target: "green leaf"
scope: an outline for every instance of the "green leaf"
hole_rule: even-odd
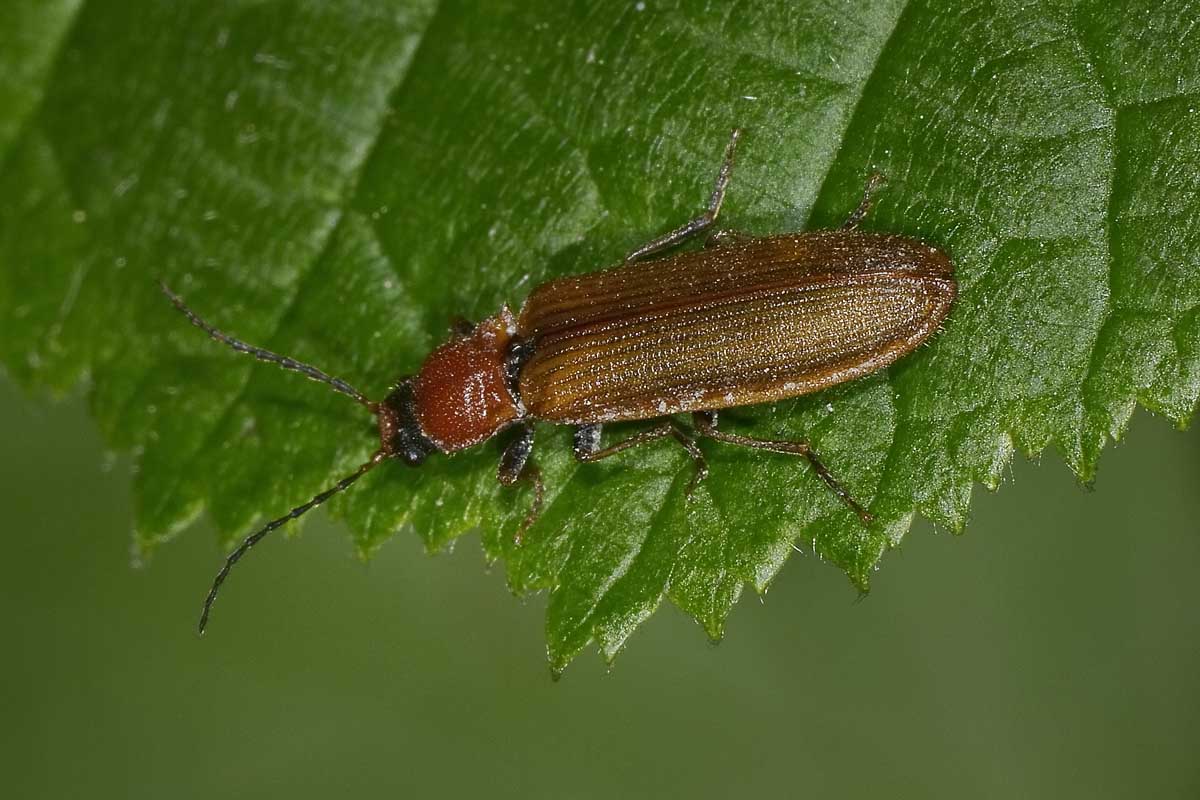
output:
[[[730,414],[736,429],[774,437],[806,437],[878,519],[868,530],[802,465],[782,457],[704,443],[712,474],[690,503],[683,498],[691,463],[669,442],[581,468],[570,460],[568,431],[540,428],[536,457],[548,480],[547,511],[519,548],[511,540],[530,497],[495,483],[496,442],[413,471],[396,462],[376,470],[327,507],[347,523],[365,556],[409,523],[433,550],[478,526],[489,558],[502,559],[515,592],[549,589],[547,640],[556,671],[593,640],[609,660],[666,595],[716,638],[746,583],[763,592],[795,546],[840,566],[862,591],[885,550],[899,543],[916,512],[956,531],[965,525],[973,482],[995,487],[1015,449],[1033,455],[1050,446],[1087,482],[1105,441],[1121,435],[1137,402],[1184,424],[1200,392],[1200,26],[1200,3],[872,3],[849,9],[811,2],[509,3],[399,2],[187,3],[15,0],[15,24],[0,33],[0,357],[13,378],[30,388],[62,392],[87,379],[95,417],[113,446],[138,452],[136,546],[146,555],[207,508],[228,544],[260,522],[311,496],[363,461],[375,444],[369,417],[339,395],[227,352],[186,324],[157,291],[161,277],[215,323],[242,338],[320,365],[378,397],[443,337],[452,315],[482,318],[550,277],[596,270],[700,209],[732,125],[746,130],[722,222],[755,234],[836,225],[854,205],[872,169],[890,178],[866,227],[915,235],[945,247],[957,264],[962,296],[941,337],[884,373],[804,399]]]

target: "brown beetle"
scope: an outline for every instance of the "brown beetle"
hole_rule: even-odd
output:
[[[952,264],[940,250],[904,236],[858,232],[881,178],[872,176],[861,202],[840,229],[756,238],[726,230],[712,234],[702,249],[648,262],[640,259],[676,245],[715,224],[729,182],[739,130],[734,129],[705,212],[634,251],[615,269],[551,281],[536,288],[515,316],[508,308],[476,325],[459,324],[452,339],[431,352],[415,376],[402,379],[381,402],[373,402],[345,382],[311,366],[240,341],[207,324],[164,285],[162,290],[192,323],[229,347],[325,383],[368,408],[378,418],[380,445],[372,457],[350,476],[247,537],[226,559],[205,600],[199,626],[203,633],[215,597],[233,565],[264,536],[343,490],[376,465],[394,456],[415,467],[435,452],[451,454],[478,444],[513,426],[519,431],[501,455],[497,478],[505,486],[528,480],[535,490],[532,505],[516,536],[517,540],[539,515],[544,492],[540,473],[531,460],[535,421],[575,426],[574,455],[582,462],[596,461],[653,440],[672,436],[696,464],[689,490],[708,473],[696,437],[805,457],[819,476],[866,524],[872,519],[830,473],[805,441],[760,440],[718,430],[719,409],[778,401],[816,391],[874,372],[913,350],[939,328],[957,295]],[[600,445],[603,423],[666,418],[651,427],[606,447]],[[691,431],[668,418],[691,412]]]

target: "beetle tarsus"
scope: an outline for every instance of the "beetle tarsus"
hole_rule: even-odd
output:
[[[849,216],[840,228],[844,231],[851,231],[856,229],[869,213],[873,204],[873,197],[875,193],[887,180],[880,172],[872,172],[864,189],[863,196],[858,206]]]
[[[701,214],[675,229],[649,242],[630,252],[625,259],[626,264],[632,262],[674,246],[707,229],[713,225],[718,217],[731,176],[736,146],[742,131],[735,127],[731,132],[729,143],[726,147],[724,157],[706,208]]]

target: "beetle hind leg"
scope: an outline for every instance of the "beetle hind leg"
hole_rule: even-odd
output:
[[[544,499],[544,484],[539,468],[529,460],[533,449],[534,429],[533,424],[526,424],[517,438],[508,444],[503,451],[497,473],[498,481],[505,486],[512,486],[522,482],[531,483],[534,495],[529,510],[514,536],[514,544],[520,545],[525,533],[537,520],[541,513]]]
[[[720,431],[717,427],[717,412],[697,412],[692,415],[697,434],[718,441],[734,445],[764,450],[776,453],[802,456],[806,458],[816,473],[833,492],[857,515],[865,526],[873,520],[872,515],[850,495],[846,488],[837,480],[819,458],[807,440],[770,440],[758,439]]]
[[[879,172],[873,172],[869,178],[864,190],[863,196],[858,206],[849,216],[843,224],[840,229],[844,231],[851,231],[856,229],[869,213],[873,204],[874,193],[886,182],[886,178]]]
[[[703,454],[690,435],[671,421],[667,420],[651,428],[639,432],[625,439],[604,448],[600,447],[601,425],[595,424],[581,426],[575,430],[573,451],[576,459],[582,462],[594,462],[610,457],[630,448],[668,437],[674,438],[687,452],[692,459],[696,470],[686,489],[686,494],[690,497],[699,483],[707,477],[708,471],[707,463]]]
[[[701,214],[673,230],[631,251],[625,258],[625,263],[632,262],[674,246],[711,227],[717,219],[731,177],[736,146],[741,134],[740,129],[734,127],[725,150],[724,158],[713,187],[707,206]]]

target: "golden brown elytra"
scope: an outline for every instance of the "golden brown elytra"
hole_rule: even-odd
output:
[[[957,291],[951,262],[941,250],[904,236],[858,232],[881,178],[873,175],[858,207],[838,230],[756,237],[730,231],[711,233],[703,248],[651,261],[642,260],[712,227],[717,218],[731,174],[739,130],[733,130],[707,208],[696,218],[631,252],[618,268],[550,281],[534,289],[516,316],[507,307],[476,325],[460,323],[451,339],[428,355],[416,376],[402,378],[382,401],[372,402],[350,385],[314,367],[240,341],[209,325],[164,285],[162,290],[192,323],[231,348],[328,384],[368,408],[377,417],[381,444],[372,457],[350,476],[247,537],[225,560],[205,600],[198,629],[203,633],[216,595],[234,564],[265,535],[342,491],[376,465],[393,456],[415,467],[433,452],[452,453],[472,447],[513,426],[519,431],[501,455],[497,479],[506,486],[527,480],[534,488],[533,505],[515,536],[517,541],[539,514],[544,493],[540,473],[530,458],[536,421],[575,426],[574,456],[588,463],[667,436],[676,440],[693,459],[695,471],[688,493],[708,472],[697,438],[805,457],[819,477],[867,524],[872,517],[829,472],[806,441],[762,440],[720,431],[717,426],[718,410],[776,401],[809,393],[874,372],[912,351],[937,330],[949,312]],[[606,447],[600,445],[603,423],[661,418],[661,422]],[[670,417],[691,412],[693,426],[687,430]]]

